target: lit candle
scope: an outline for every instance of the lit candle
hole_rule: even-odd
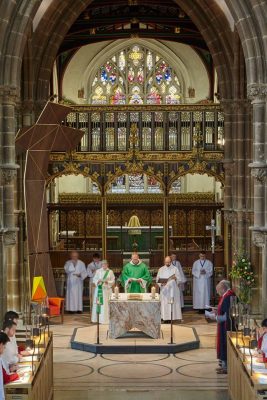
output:
[[[114,290],[115,298],[118,299],[119,295],[119,290],[118,286],[115,286]]]
[[[156,291],[156,290],[155,286],[152,286],[151,289],[151,295],[152,299],[155,299]]]

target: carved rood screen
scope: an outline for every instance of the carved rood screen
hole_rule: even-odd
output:
[[[218,105],[209,105],[158,106],[75,106],[64,122],[68,126],[77,128],[85,132],[81,142],[76,151],[87,152],[121,152],[130,151],[132,144],[130,139],[131,131],[131,127],[134,123],[137,127],[137,140],[135,144],[140,151],[192,151],[196,144],[204,149],[204,151],[222,151],[224,143],[224,116]]]

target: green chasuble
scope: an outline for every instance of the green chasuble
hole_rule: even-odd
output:
[[[125,292],[132,293],[142,293],[147,291],[148,285],[152,282],[152,278],[148,269],[148,268],[145,263],[141,262],[140,264],[135,265],[130,262],[123,267],[123,269],[120,280],[125,289]],[[127,288],[125,287],[127,282],[128,278],[138,279],[142,279],[147,282],[146,283],[146,288],[142,287],[142,286],[139,282],[135,281],[133,281],[129,283]]]

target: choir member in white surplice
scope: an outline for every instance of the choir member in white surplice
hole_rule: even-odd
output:
[[[184,306],[184,295],[183,293],[185,288],[185,284],[187,281],[187,280],[184,274],[183,269],[180,262],[177,260],[176,255],[175,253],[171,253],[171,261],[173,266],[175,266],[178,270],[180,274],[181,279],[181,283],[179,284],[180,294],[181,307],[183,308]]]
[[[181,320],[182,318],[180,298],[180,292],[179,285],[181,282],[181,277],[177,267],[171,264],[171,259],[169,256],[165,258],[165,265],[159,269],[156,280],[160,288],[161,310],[161,318],[165,321],[171,321],[171,306],[170,302],[173,298],[173,320]],[[159,282],[162,280],[168,280],[165,282]]]
[[[213,266],[212,262],[206,259],[206,254],[204,251],[199,254],[199,260],[195,261],[193,265],[192,271],[193,279],[193,309],[203,310],[210,305],[211,277],[213,273]]]
[[[74,251],[71,254],[71,259],[65,263],[64,268],[67,275],[66,300],[66,310],[73,313],[77,312],[78,313],[82,313],[83,309],[83,282],[87,275],[85,264],[80,260],[79,261],[79,256],[78,252]]]
[[[103,259],[101,268],[96,270],[93,280],[95,287],[93,303],[92,316],[92,322],[97,322],[97,313],[99,313],[99,322],[102,324],[109,324],[109,299],[112,293],[112,287],[115,282],[115,277],[113,271],[108,268],[108,262]]]

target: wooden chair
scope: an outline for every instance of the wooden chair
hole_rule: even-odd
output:
[[[48,298],[49,318],[60,317],[61,317],[61,322],[63,325],[64,321],[64,309],[65,299],[60,297],[48,297]]]

